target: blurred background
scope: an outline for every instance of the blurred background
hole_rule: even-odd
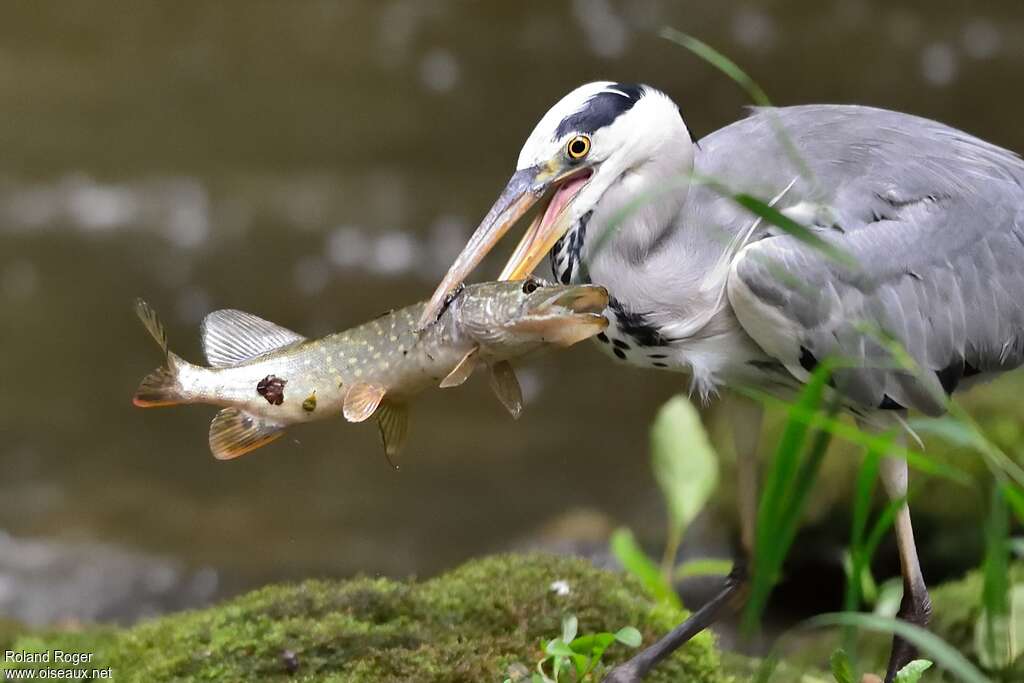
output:
[[[456,391],[427,393],[413,407],[410,442],[397,473],[385,463],[374,427],[322,421],[238,461],[216,462],[205,443],[212,407],[140,412],[129,401],[139,379],[159,363],[158,353],[132,313],[132,298],[143,295],[163,314],[174,350],[197,362],[199,320],[216,307],[242,308],[311,336],[352,326],[385,310],[426,297],[513,170],[520,145],[544,111],[569,89],[594,79],[648,82],[674,96],[696,136],[741,118],[746,101],[734,82],[655,33],[668,24],[709,42],[743,65],[777,103],[852,102],[898,109],[944,121],[1011,149],[1023,150],[1024,7],[1019,0],[968,2],[862,0],[671,2],[666,0],[479,3],[430,0],[211,3],[182,0],[175,3],[5,2],[0,12],[0,586],[0,616],[34,624],[93,619],[124,621],[213,600],[264,582],[313,576],[432,575],[477,554],[534,547],[600,553],[610,528],[628,524],[655,553],[664,533],[664,510],[648,465],[647,431],[657,406],[686,387],[685,377],[616,367],[586,345],[532,362],[521,371],[528,409],[513,423],[479,378]],[[858,452],[836,447],[775,609],[793,615],[839,607],[842,588],[841,552],[849,524],[847,499]],[[914,512],[928,579],[937,582],[978,564],[985,502],[929,483]],[[1005,448],[1020,454],[1023,375],[975,391],[967,404]],[[730,461],[725,457],[721,493],[687,539],[684,553],[730,557],[735,536]],[[895,556],[889,548],[879,557],[883,575],[897,573]],[[510,245],[478,273],[494,276]]]

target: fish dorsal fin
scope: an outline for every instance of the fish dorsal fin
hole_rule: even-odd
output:
[[[204,319],[201,326],[202,343],[208,363],[214,367],[224,367],[236,365],[273,351],[306,340],[303,336],[252,314],[232,309],[225,309],[210,313]]]
[[[217,414],[210,425],[209,444],[214,457],[220,460],[232,459],[268,444],[283,435],[284,431],[280,425],[272,423],[234,407],[230,407],[222,410]]]
[[[351,422],[361,422],[371,417],[377,409],[387,391],[383,385],[367,383],[356,383],[349,388],[345,396],[343,408],[344,417]]]
[[[490,375],[490,385],[495,394],[510,413],[514,419],[518,419],[521,413],[523,405],[522,391],[518,380],[511,365],[508,361],[502,361],[492,365]]]
[[[385,449],[385,453],[389,459],[398,455],[402,449],[406,441],[408,422],[408,409],[406,405],[397,403],[385,402],[380,405],[377,411],[378,424]]]
[[[448,388],[458,386],[465,382],[471,375],[475,369],[478,361],[478,347],[475,347],[467,352],[459,362],[441,382],[439,386],[442,388]]]

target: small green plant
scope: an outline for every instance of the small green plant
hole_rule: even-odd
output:
[[[559,636],[548,641],[543,647],[544,657],[536,664],[536,671],[530,676],[531,683],[579,683],[592,679],[591,675],[600,664],[606,650],[614,644],[619,643],[631,648],[636,648],[641,644],[642,638],[640,632],[632,626],[623,627],[614,633],[606,632],[578,635],[578,621],[576,616],[570,615],[563,618],[562,625],[562,632]],[[512,683],[512,678],[507,678],[504,683]]]
[[[668,516],[668,532],[660,566],[643,551],[629,530],[619,528],[611,538],[611,551],[628,572],[638,578],[652,597],[677,609],[683,607],[672,585],[674,581],[693,576],[728,574],[732,563],[725,559],[697,558],[677,564],[678,550],[687,529],[705,505],[717,486],[718,472],[717,456],[702,425],[698,411],[686,397],[676,395],[659,410],[651,429],[651,456],[653,473],[666,505]]]

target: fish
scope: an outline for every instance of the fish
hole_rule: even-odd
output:
[[[142,380],[132,400],[135,406],[148,408],[187,404],[208,404],[222,407],[209,426],[209,447],[215,459],[230,460],[277,440],[290,426],[337,416],[355,424],[375,417],[388,459],[398,455],[407,440],[409,403],[416,395],[433,386],[448,388],[463,384],[479,366],[489,368],[491,389],[515,419],[522,411],[522,393],[511,362],[545,348],[565,348],[604,331],[609,323],[602,313],[609,301],[606,289],[593,285],[560,285],[532,277],[525,280],[480,283],[463,286],[448,297],[440,314],[425,328],[418,327],[426,302],[395,310],[352,329],[312,340],[250,313],[232,309],[214,311],[205,317],[199,330],[207,366],[192,364],[169,350],[166,330],[151,305],[138,298],[135,313],[163,351],[164,363]]]

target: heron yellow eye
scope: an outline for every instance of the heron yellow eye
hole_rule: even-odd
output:
[[[571,160],[579,160],[583,158],[589,153],[591,145],[589,137],[582,135],[578,135],[571,139],[567,145],[566,151]]]

